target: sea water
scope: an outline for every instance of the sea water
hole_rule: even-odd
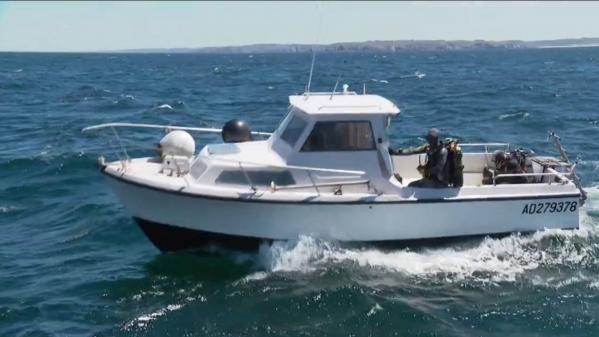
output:
[[[564,49],[456,51],[346,54],[318,54],[311,91],[332,91],[337,77],[352,90],[384,95],[398,104],[402,112],[389,129],[397,146],[419,145],[429,127],[439,127],[443,136],[456,137],[463,142],[507,142],[532,148],[538,153],[558,155],[546,138],[548,129],[558,132],[589,193],[589,201],[580,211],[580,229],[571,231],[552,230],[529,235],[473,239],[439,245],[391,249],[353,248],[311,237],[262,246],[258,252],[224,251],[217,255],[162,254],[152,246],[108,187],[94,164],[100,154],[116,160],[120,145],[106,132],[81,134],[81,127],[114,121],[218,127],[234,117],[246,120],[255,131],[272,131],[287,111],[289,94],[302,93],[309,77],[310,54],[208,55],[186,54],[0,54],[0,335],[7,336],[543,336],[595,336],[599,334],[599,86],[599,48],[570,48]],[[148,155],[164,133],[159,130],[120,130],[120,139],[132,156]],[[198,137],[199,145],[219,141],[217,134]]]

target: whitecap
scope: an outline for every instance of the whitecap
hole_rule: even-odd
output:
[[[422,73],[418,71],[417,71],[412,74],[404,75],[398,77],[401,79],[416,78],[420,79],[425,77],[427,75],[424,73]]]
[[[148,314],[144,314],[139,316],[125,324],[124,329],[127,330],[131,329],[133,327],[138,327],[142,328],[147,326],[150,322],[160,317],[165,315],[169,312],[181,309],[184,306],[181,304],[170,304],[166,306]]]
[[[369,317],[377,313],[378,312],[383,310],[383,308],[377,303],[375,303],[375,304],[369,311],[366,315],[368,317]]]
[[[173,110],[173,107],[171,105],[167,104],[163,104],[153,109],[158,110],[164,109],[167,110]]]
[[[518,111],[520,112],[513,113],[503,114],[498,117],[499,120],[514,119],[518,119],[523,120],[529,117],[530,114],[528,112],[522,111]]]
[[[9,213],[15,211],[21,210],[24,209],[16,206],[10,205],[3,205],[1,206],[0,207],[0,213]]]
[[[242,284],[248,283],[253,281],[257,281],[265,279],[270,275],[267,272],[263,271],[259,271],[250,274],[237,281],[233,282],[233,285],[236,286]]]

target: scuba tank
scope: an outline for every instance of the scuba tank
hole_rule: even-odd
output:
[[[463,172],[464,166],[462,162],[463,152],[461,148],[458,143],[458,139],[448,138],[443,143],[448,152],[447,163],[446,162],[447,168],[448,180],[449,184],[455,187],[461,187],[463,184]]]

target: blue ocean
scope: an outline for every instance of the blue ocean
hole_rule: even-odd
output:
[[[531,148],[538,153],[558,155],[547,139],[548,129],[559,134],[570,157],[578,162],[577,169],[590,198],[580,210],[580,229],[472,239],[452,243],[391,249],[349,247],[311,237],[261,247],[257,252],[226,251],[221,254],[160,253],[143,234],[104,182],[95,164],[100,154],[115,159],[110,133],[81,134],[82,127],[111,121],[217,127],[234,118],[244,119],[255,131],[272,131],[287,111],[288,95],[302,93],[307,83],[311,54],[204,55],[200,54],[96,54],[0,53],[0,336],[553,336],[599,336],[599,74],[599,48],[560,48],[555,49],[316,54],[312,91],[331,91],[338,79],[354,90],[383,95],[396,103],[403,112],[392,124],[393,142],[399,146],[420,144],[429,127],[438,127],[444,136],[458,138],[463,142],[506,142]],[[163,134],[160,130],[120,132],[130,155],[149,155]],[[203,135],[195,140],[200,144],[218,141],[219,135]]]

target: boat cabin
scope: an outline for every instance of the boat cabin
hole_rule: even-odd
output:
[[[336,169],[361,170],[373,174],[378,173],[387,177],[393,169],[387,150],[389,143],[385,130],[393,117],[399,114],[399,109],[390,101],[378,95],[357,95],[351,91],[341,95],[333,95],[329,93],[294,96],[290,96],[290,112],[270,139],[271,148],[283,159],[285,164]]]
[[[311,93],[302,95],[290,96],[289,112],[275,132],[266,140],[235,143],[207,145],[200,153],[199,157],[224,159],[245,164],[244,172],[239,172],[241,168],[237,164],[234,172],[229,172],[227,177],[215,177],[215,182],[230,180],[240,182],[251,180],[252,184],[283,187],[289,185],[323,185],[342,180],[350,185],[368,181],[353,189],[371,189],[377,185],[381,193],[393,175],[393,164],[388,152],[389,141],[386,131],[391,119],[399,114],[400,110],[394,103],[378,95],[360,95],[346,90],[342,93]],[[195,176],[204,171],[192,168],[191,173]],[[270,168],[260,167],[260,165],[270,166]]]

